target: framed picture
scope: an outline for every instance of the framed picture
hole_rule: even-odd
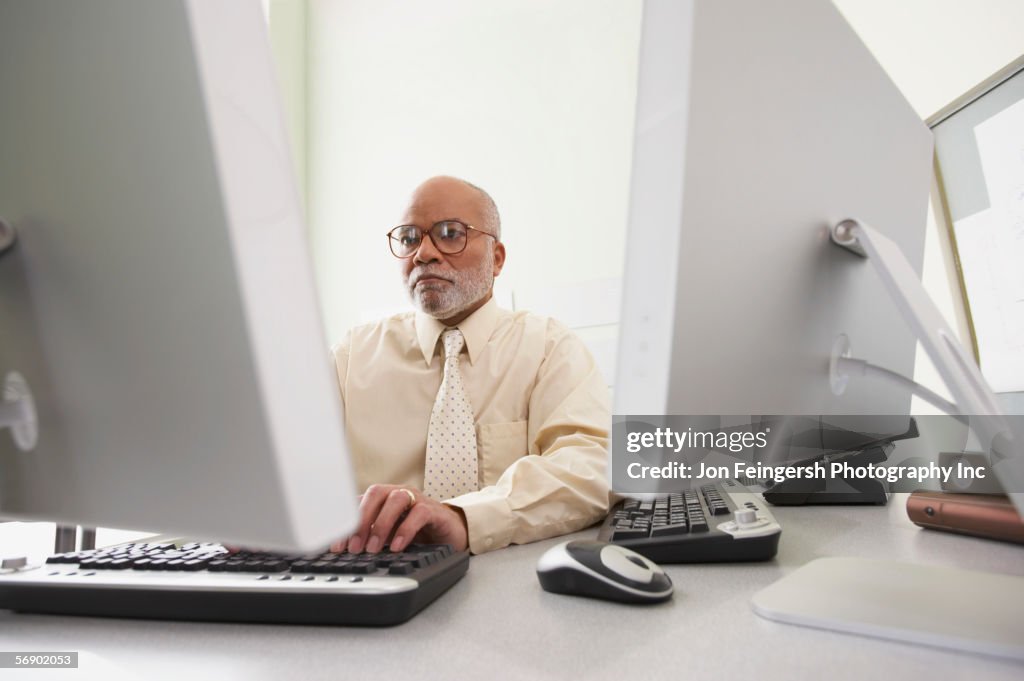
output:
[[[1024,57],[1021,57],[926,121],[934,134],[938,183],[975,355],[984,376],[996,393],[1024,393]]]

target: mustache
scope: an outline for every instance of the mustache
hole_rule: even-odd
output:
[[[434,278],[441,279],[450,283],[452,282],[451,276],[446,276],[440,270],[422,269],[416,269],[411,272],[408,278],[408,286],[415,286],[420,280],[428,278]]]

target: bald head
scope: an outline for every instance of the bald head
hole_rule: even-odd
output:
[[[443,217],[457,219],[487,232],[496,237],[499,242],[501,238],[500,216],[495,202],[485,190],[465,180],[449,176],[436,176],[425,181],[414,190],[403,218],[406,223],[413,214],[434,213],[456,210],[464,214],[445,214]]]

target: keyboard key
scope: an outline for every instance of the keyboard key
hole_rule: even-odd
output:
[[[377,557],[374,561],[375,565],[380,568],[385,568],[389,567],[392,563],[399,559],[392,554],[387,556],[382,555]]]
[[[329,566],[325,571],[328,574],[338,575],[339,574],[350,574],[352,571],[352,566],[355,561],[332,561]]]
[[[689,533],[688,525],[685,523],[662,526],[654,528],[651,533],[651,537],[654,538],[679,535],[684,535]]]
[[[615,528],[612,538],[612,541],[621,541],[625,540],[646,538],[648,535],[648,531],[644,529],[624,528],[623,529]]]

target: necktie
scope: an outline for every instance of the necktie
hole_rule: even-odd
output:
[[[441,335],[445,356],[442,382],[432,410],[427,437],[427,446],[424,479],[424,491],[427,496],[436,500],[446,500],[478,489],[478,463],[473,411],[468,399],[460,372],[459,357],[465,342],[462,333],[457,329],[448,329]]]

